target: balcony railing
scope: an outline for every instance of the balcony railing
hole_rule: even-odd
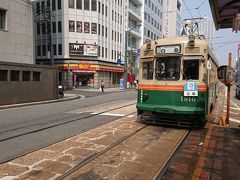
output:
[[[135,6],[133,4],[129,3],[129,9],[130,9],[135,13],[140,16],[141,16],[141,12],[140,9],[139,9]]]

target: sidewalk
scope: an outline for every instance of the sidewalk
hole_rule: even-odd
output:
[[[233,127],[234,122],[230,122],[229,126],[219,126],[226,103],[224,89],[221,89],[218,99],[212,114],[209,118],[209,121],[203,129],[197,130],[192,132],[186,139],[181,148],[172,162],[170,162],[170,166],[166,169],[166,171],[159,176],[158,179],[187,179],[193,179],[191,180],[200,179],[227,179],[236,180],[240,179],[240,163],[239,159],[240,145],[240,129],[235,126]],[[240,120],[240,116],[237,116],[238,120]],[[232,112],[229,117],[233,116]]]

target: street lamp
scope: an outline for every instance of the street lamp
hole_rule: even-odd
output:
[[[126,90],[127,86],[128,72],[128,70],[127,72],[128,66],[128,56],[127,58],[128,54],[128,37],[130,32],[134,29],[136,29],[136,28],[141,26],[140,22],[139,24],[136,25],[136,27],[132,27],[129,29],[125,31],[125,59],[124,70],[125,68],[124,77],[124,87]]]
[[[49,7],[44,4],[40,4],[40,2],[38,7],[36,7],[35,16],[35,22],[40,23],[41,27],[42,27],[43,24],[46,24],[47,26],[48,44],[49,46],[50,56],[50,64],[53,65],[54,65],[54,56],[53,52],[52,37],[52,12],[50,8],[50,5]]]

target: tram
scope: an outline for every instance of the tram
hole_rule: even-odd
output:
[[[202,126],[206,121],[206,117],[213,109],[218,93],[218,87],[217,70],[218,64],[213,55],[207,41],[201,36],[189,35],[191,36],[185,36],[170,38],[166,38],[150,41],[144,44],[140,50],[139,73],[139,79],[137,100],[137,104],[136,106],[139,120],[152,123],[188,127]]]

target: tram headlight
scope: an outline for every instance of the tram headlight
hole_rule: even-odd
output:
[[[195,36],[193,35],[189,35],[188,40],[189,38],[188,45],[190,46],[194,46],[195,44]]]

